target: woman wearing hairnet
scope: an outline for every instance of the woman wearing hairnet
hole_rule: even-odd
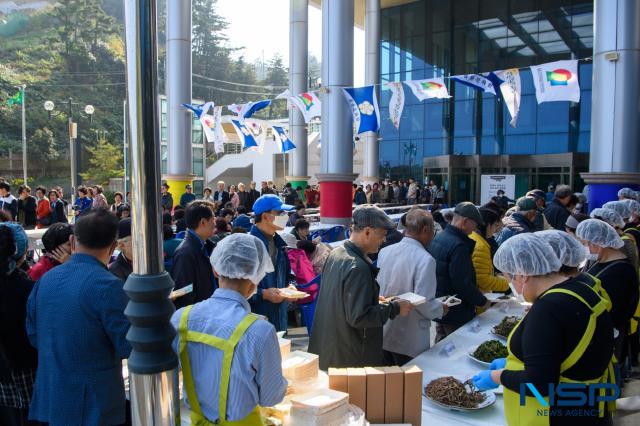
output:
[[[630,322],[637,307],[639,296],[638,277],[636,271],[625,254],[620,249],[625,245],[613,227],[602,221],[594,219],[590,219],[580,223],[576,231],[577,238],[587,245],[591,255],[595,257],[595,263],[588,269],[588,273],[601,280],[602,286],[610,296],[612,305],[611,314],[613,325],[618,331],[618,335],[615,340],[615,354],[619,364],[623,364],[627,353],[628,336],[631,326]]]
[[[508,357],[494,360],[489,370],[483,371],[473,377],[473,384],[482,391],[503,385],[506,421],[510,425],[524,425],[559,424],[575,417],[577,409],[581,415],[580,424],[606,424],[611,418],[603,402],[578,406],[559,406],[560,395],[549,401],[550,384],[556,385],[561,382],[581,384],[613,382],[612,356],[613,352],[613,331],[610,317],[606,309],[608,302],[604,300],[590,287],[559,272],[563,263],[555,256],[552,246],[538,236],[529,233],[514,236],[500,246],[494,258],[494,263],[512,283],[513,289],[517,297],[533,304],[529,311],[511,333],[508,339]],[[520,405],[520,388],[530,382],[547,402],[547,408],[540,404],[528,386],[525,404]]]
[[[271,260],[263,243],[256,237],[246,234],[232,234],[221,241],[211,254],[211,263],[220,286],[209,299],[181,309],[174,313],[171,320],[178,333],[174,342],[174,349],[179,354],[183,375],[184,386],[191,409],[191,424],[248,425],[262,425],[258,405],[271,406],[281,402],[286,392],[287,382],[282,375],[280,350],[274,326],[261,317],[252,313],[247,299],[256,292],[258,284],[266,274],[274,270]]]
[[[640,266],[638,254],[638,248],[635,237],[630,233],[626,234],[622,231],[625,225],[625,222],[618,212],[609,208],[596,208],[590,214],[591,218],[602,220],[613,227],[621,238],[624,244],[620,251],[626,256],[629,261],[636,269]]]

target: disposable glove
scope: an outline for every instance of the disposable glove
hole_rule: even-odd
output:
[[[489,368],[491,370],[497,370],[504,369],[506,365],[506,358],[497,358],[492,361]]]
[[[474,385],[478,390],[483,391],[493,389],[498,387],[499,385],[492,380],[491,375],[491,370],[485,370],[476,375],[472,379]]]

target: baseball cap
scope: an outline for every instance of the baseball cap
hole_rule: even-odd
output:
[[[396,229],[397,225],[383,210],[376,206],[372,205],[362,205],[353,210],[352,223],[356,228],[366,228],[366,227],[387,229],[387,231]]]
[[[131,236],[131,219],[129,218],[125,218],[120,221],[118,225],[118,239],[122,239]]]
[[[192,185],[190,184],[188,184],[184,187],[187,189],[192,189]]]
[[[537,210],[537,206],[535,201],[532,197],[524,196],[526,197],[522,197],[517,200],[516,205],[517,206],[519,211],[526,211]]]
[[[534,189],[534,190],[529,191],[526,193],[526,197],[532,197],[537,200],[542,199],[540,200],[544,200],[546,199],[546,195],[542,190],[538,189]]]
[[[454,213],[472,220],[478,225],[482,225],[484,223],[481,215],[477,207],[473,203],[469,202],[462,202],[457,204],[454,210]]]
[[[253,207],[254,214],[258,215],[268,211],[276,210],[277,211],[290,211],[295,207],[291,205],[284,204],[280,198],[274,194],[265,194],[257,199],[254,204]]]

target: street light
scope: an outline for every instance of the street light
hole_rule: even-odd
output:
[[[77,177],[76,141],[77,135],[77,123],[73,123],[73,106],[78,104],[73,102],[71,97],[65,102],[68,108],[66,112],[61,110],[54,112],[55,108],[54,102],[50,100],[44,101],[44,108],[48,113],[48,118],[50,119],[55,116],[66,114],[68,118],[68,129],[70,149],[71,175],[71,202],[74,206],[76,197]],[[92,117],[95,112],[95,108],[89,104],[84,107],[84,112],[89,118],[90,124],[92,121]],[[82,112],[78,114],[82,116]]]

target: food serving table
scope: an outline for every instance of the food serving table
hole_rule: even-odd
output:
[[[445,376],[453,376],[463,381],[488,368],[469,357],[469,350],[488,340],[501,340],[506,346],[506,341],[499,338],[491,333],[492,328],[496,325],[506,316],[523,316],[525,309],[521,304],[514,300],[498,303],[479,316],[427,350],[406,365],[416,365],[423,370],[423,387],[434,379]],[[422,401],[422,424],[431,426],[436,425],[483,425],[492,426],[505,424],[503,398],[501,394],[496,394],[496,402],[489,407],[474,411],[457,411],[445,409],[429,401],[423,394]]]

